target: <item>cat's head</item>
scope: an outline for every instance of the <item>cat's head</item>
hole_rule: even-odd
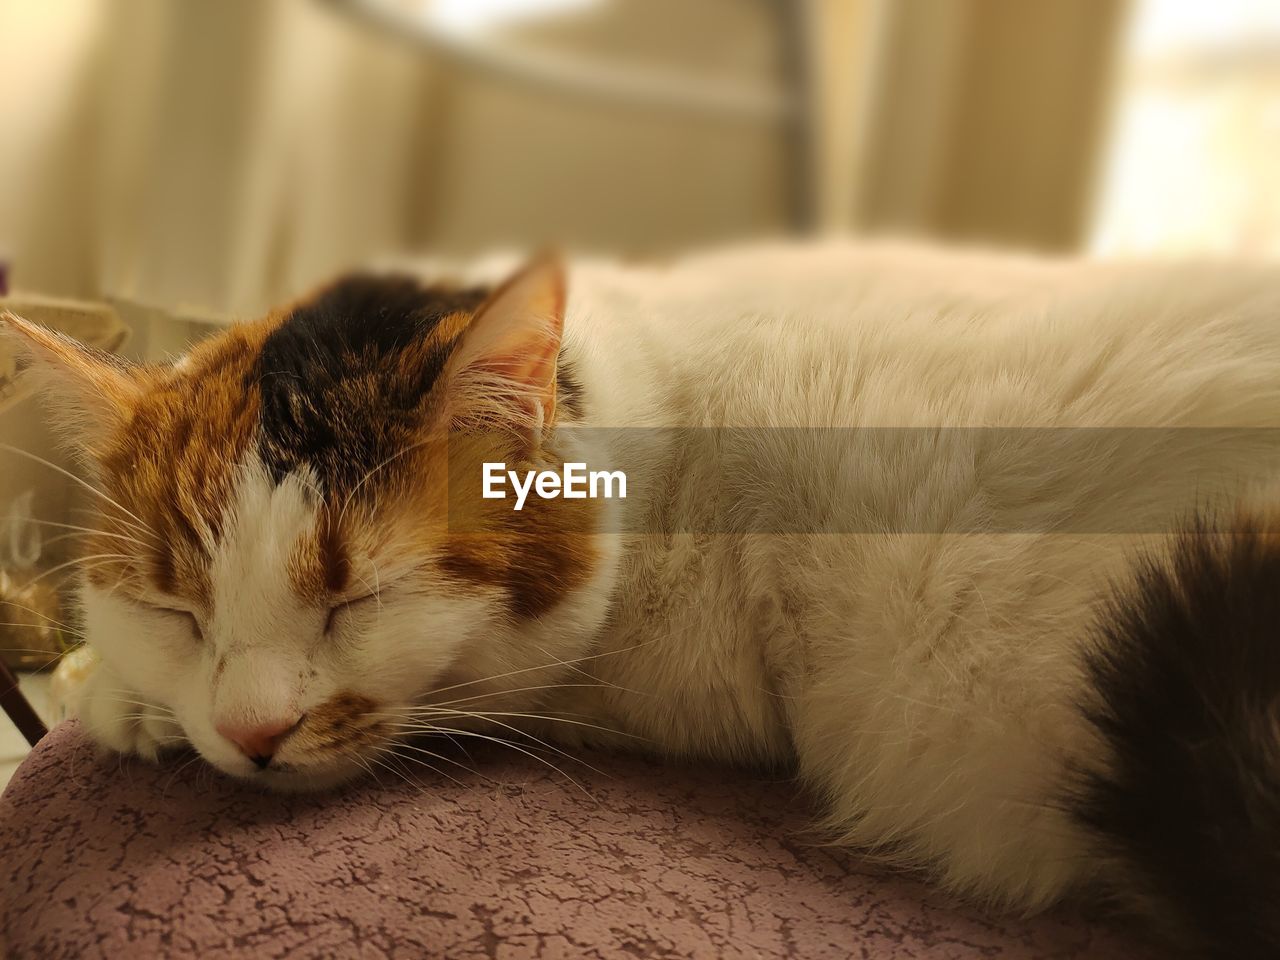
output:
[[[594,502],[530,499],[521,510],[481,496],[483,461],[539,468],[563,462],[548,429],[570,414],[560,355],[565,296],[562,268],[550,258],[536,262],[494,291],[428,288],[408,277],[350,277],[258,322],[230,327],[171,365],[128,365],[14,317],[1,324],[26,357],[65,436],[89,467],[95,515],[84,545],[83,598],[86,631],[122,701],[140,698],[173,711],[191,743],[219,769],[281,787],[321,786],[353,776],[422,720],[422,700],[456,711],[527,708],[556,676],[543,667],[574,657],[601,617],[610,562],[582,519]]]

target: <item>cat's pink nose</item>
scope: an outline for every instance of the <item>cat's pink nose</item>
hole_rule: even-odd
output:
[[[215,725],[217,732],[238,747],[243,754],[261,769],[265,769],[274,755],[282,739],[300,723],[302,717],[296,716],[291,718],[243,726],[225,723]]]

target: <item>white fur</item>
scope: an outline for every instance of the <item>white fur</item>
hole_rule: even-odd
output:
[[[815,486],[811,452],[786,447],[795,434],[778,431],[717,503],[688,491],[721,472],[719,462],[690,462],[687,449],[646,450],[657,483],[634,483],[627,510],[670,512],[671,528],[697,530],[697,518],[733,504],[743,535],[632,539],[592,670],[609,688],[568,691],[555,708],[583,711],[678,754],[761,760],[797,758],[800,774],[828,803],[828,824],[845,840],[937,869],[950,885],[1002,903],[1039,907],[1085,879],[1092,868],[1088,843],[1060,810],[1067,760],[1098,750],[1076,711],[1081,689],[1079,658],[1096,602],[1138,546],[1159,549],[1159,538],[1046,533],[1051,516],[1073,517],[1082,529],[1137,530],[1169,523],[1194,507],[1230,503],[1243,480],[1275,460],[1214,433],[1194,455],[1157,446],[1112,452],[1106,471],[1087,461],[1055,462],[1049,449],[909,450],[856,446]],[[587,266],[573,276],[567,337],[601,424],[1175,427],[1280,426],[1280,271],[1207,265],[1120,266],[837,244],[726,252],[650,270]],[[751,518],[785,517],[798,528],[820,529],[822,515],[877,517],[887,530],[972,528],[983,515],[1024,534],[752,535]],[[1027,471],[1058,481],[1030,491],[1017,483]],[[669,500],[673,476],[687,497]]]
[[[463,684],[462,695],[470,699],[499,690],[515,690],[517,706],[536,697],[525,693],[547,661],[576,657],[603,613],[614,562],[606,550],[595,582],[534,627],[514,631],[505,612],[505,596],[496,588],[485,595],[448,581],[394,540],[399,518],[391,518],[375,550],[354,556],[356,595],[376,595],[338,615],[333,632],[324,634],[330,608],[300,599],[287,576],[286,561],[292,548],[315,532],[314,477],[292,474],[276,486],[256,459],[242,466],[224,521],[224,535],[211,545],[212,610],[198,613],[203,637],[196,638],[179,615],[161,612],[163,607],[186,608],[182,599],[157,595],[142,605],[112,589],[85,583],[82,596],[88,631],[102,662],[82,697],[79,713],[90,731],[106,748],[153,757],[186,741],[227,774],[256,778],[282,789],[322,788],[369,770],[377,755],[315,758],[286,738],[272,768],[262,772],[217,730],[218,725],[247,727],[302,715],[339,693],[364,695],[382,705],[392,722],[410,723],[413,705],[434,687]]]
[[[365,690],[398,708],[435,687],[506,674],[474,692],[559,681],[576,685],[528,702],[643,738],[662,752],[740,762],[796,761],[801,776],[827,803],[830,826],[842,839],[936,868],[951,885],[1005,903],[1040,906],[1089,877],[1091,850],[1055,804],[1067,762],[1098,749],[1078,715],[1079,659],[1093,605],[1135,547],[1158,540],[1114,535],[898,533],[922,522],[961,532],[983,516],[1036,531],[1057,515],[1110,524],[1171,517],[1198,503],[1226,502],[1249,465],[1229,450],[1208,445],[1188,462],[1161,448],[1132,450],[1108,473],[1040,451],[1032,467],[1057,470],[1057,482],[1029,492],[1017,485],[1027,451],[894,449],[854,443],[815,485],[809,451],[790,448],[779,431],[731,487],[703,496],[695,484],[721,471],[709,454],[679,449],[659,433],[627,434],[645,448],[645,476],[629,477],[628,516],[664,516],[674,530],[697,530],[699,511],[741,517],[736,534],[600,535],[607,556],[596,577],[543,620],[513,628],[497,614],[499,600],[458,593],[432,574],[377,570],[378,556],[365,557],[362,576],[381,580],[384,603],[345,628],[349,643],[317,644],[325,613],[294,600],[279,573],[280,550],[313,521],[302,479],[273,489],[254,465],[245,466],[230,534],[219,547],[217,599],[205,649],[174,637],[176,625],[92,587],[85,593],[90,633],[120,688],[175,710],[180,725],[211,761],[231,773],[250,775],[249,764],[211,731],[215,715],[301,709],[339,688]],[[728,251],[651,269],[581,262],[571,272],[565,346],[588,395],[590,426],[1275,426],[1280,420],[1280,274],[1257,268],[1111,266],[835,244]],[[751,517],[788,516],[799,526],[852,511],[881,520],[883,535],[766,535],[753,532]],[[125,748],[98,706],[86,711],[91,728],[110,745]],[[537,730],[572,742],[591,729],[550,722]],[[585,458],[598,465],[637,455],[633,448]],[[219,686],[210,680],[217,656],[230,660]],[[585,656],[570,670],[531,669]]]

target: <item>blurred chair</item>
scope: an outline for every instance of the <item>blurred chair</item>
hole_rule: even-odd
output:
[[[21,0],[0,0],[0,106],[15,153],[0,160],[0,245],[12,259],[14,287],[111,299],[141,316],[222,319],[254,315],[340,269],[380,256],[426,249],[452,255],[553,241],[594,252],[663,255],[693,246],[782,233],[872,229],[1058,249],[1077,246],[1083,232],[1123,0],[698,0],[579,0],[563,13],[464,36],[443,34],[420,14],[437,6],[466,11],[485,6],[449,0],[225,0],[217,4],[176,4],[162,0],[70,0],[38,10]]]

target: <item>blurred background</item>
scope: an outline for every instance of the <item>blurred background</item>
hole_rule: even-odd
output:
[[[1280,255],[1280,0],[0,0],[0,294],[12,309],[132,357],[161,358],[230,319],[252,317],[345,267],[407,255],[459,256],[549,242],[592,253],[662,257],[691,247],[764,236],[878,231],[1017,248],[1114,256],[1199,254],[1257,257]],[[44,628],[73,616],[43,587],[62,584],[73,484],[28,453],[69,468],[13,374],[12,357],[0,358],[0,480],[0,579],[0,621],[28,620],[0,633],[0,652],[37,666],[74,636]]]
[[[343,267],[385,255],[421,251],[458,255],[552,240],[595,252],[648,256],[742,237],[848,229],[893,231],[1054,250],[1268,254],[1280,249],[1280,6],[1273,0],[168,0],[0,0],[0,251],[14,288],[144,307],[195,319],[252,315]]]

